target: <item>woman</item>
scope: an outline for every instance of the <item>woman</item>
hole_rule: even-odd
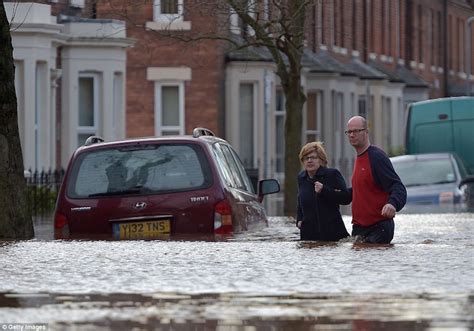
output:
[[[340,172],[336,169],[327,167],[327,156],[321,142],[312,142],[305,145],[301,150],[299,156],[301,162],[304,168],[298,175],[298,187],[297,226],[300,230],[301,240],[336,241],[349,236],[342,219],[339,208],[341,204],[345,205],[351,203],[351,196],[346,186],[345,181]]]

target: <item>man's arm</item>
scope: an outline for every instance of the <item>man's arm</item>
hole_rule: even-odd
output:
[[[396,211],[400,211],[404,206],[406,202],[406,189],[398,175],[395,171],[391,162],[387,155],[381,149],[374,149],[373,154],[368,156],[371,164],[372,174],[375,181],[385,192],[389,193],[389,195],[387,203],[392,205]],[[385,214],[383,210],[381,214]]]

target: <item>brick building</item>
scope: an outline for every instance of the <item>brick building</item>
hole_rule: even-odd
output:
[[[222,11],[224,0],[212,3],[181,0],[170,1],[84,0],[34,1],[50,8],[58,36],[52,44],[51,69],[62,69],[57,93],[62,99],[47,104],[59,130],[48,130],[43,136],[53,135],[50,141],[58,141],[57,155],[58,165],[64,166],[71,152],[80,142],[79,135],[96,134],[104,136],[107,140],[128,137],[190,133],[193,127],[202,126],[209,128],[232,143],[248,168],[258,169],[260,177],[279,177],[283,183],[285,101],[272,59],[264,49],[229,50],[227,42],[216,40],[202,40],[190,43],[167,37],[170,32],[184,39],[192,35],[210,35],[225,31],[231,39],[239,40],[252,31],[240,24],[232,10]],[[347,119],[357,113],[368,117],[372,142],[394,154],[402,152],[406,105],[411,102],[433,98],[466,94],[468,81],[473,82],[474,76],[467,74],[466,60],[469,55],[474,69],[473,45],[474,23],[467,31],[466,20],[474,15],[473,1],[449,0],[314,0],[306,9],[306,48],[303,55],[303,85],[307,95],[302,132],[303,143],[315,139],[324,141],[330,157],[330,165],[340,168],[346,179],[350,179],[354,153],[343,133]],[[77,122],[79,97],[75,93],[81,77],[90,78],[82,83],[92,82],[89,92],[95,102],[94,125],[86,127]],[[77,56],[87,56],[87,65],[77,69],[78,75],[64,75],[64,65]],[[27,136],[25,126],[21,124],[23,147],[37,144],[35,136]],[[257,7],[271,12],[271,1],[262,0]],[[268,205],[270,212],[278,212],[280,203],[279,198]],[[64,56],[72,45],[77,51],[73,57]],[[471,51],[467,52],[465,39],[471,34]],[[97,54],[101,41],[107,50]],[[13,40],[19,40],[21,34],[13,31]],[[108,65],[113,65],[105,74],[100,70]],[[68,28],[72,23],[76,29]]]

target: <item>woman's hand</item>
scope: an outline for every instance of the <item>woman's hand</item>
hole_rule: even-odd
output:
[[[320,193],[321,192],[323,188],[323,184],[317,181],[314,184],[315,191],[316,193]]]
[[[296,226],[300,229],[301,229],[302,223],[302,221],[297,221]]]

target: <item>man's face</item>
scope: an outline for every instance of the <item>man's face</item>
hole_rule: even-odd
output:
[[[356,148],[358,147],[362,147],[366,145],[368,141],[368,132],[366,128],[364,128],[363,124],[360,120],[355,119],[348,122],[346,134],[348,137],[349,141],[352,146]]]

